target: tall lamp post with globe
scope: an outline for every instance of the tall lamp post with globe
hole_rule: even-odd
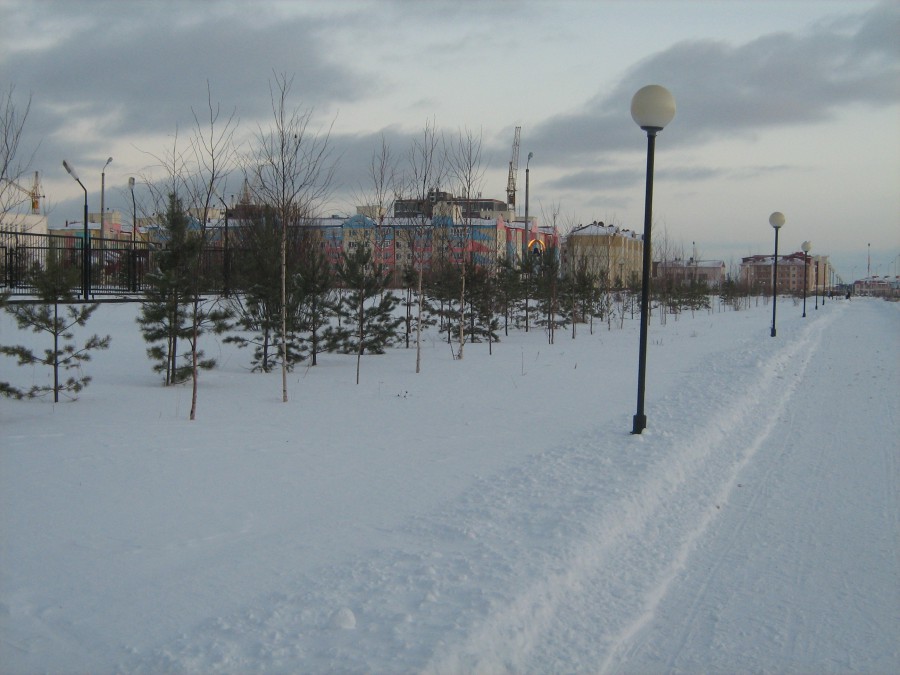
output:
[[[636,92],[631,101],[631,115],[636,124],[646,132],[648,138],[643,244],[642,286],[640,316],[640,337],[638,379],[637,410],[633,418],[632,434],[640,434],[646,427],[647,419],[644,411],[646,368],[646,360],[649,314],[649,294],[650,288],[652,200],[655,145],[656,136],[674,117],[676,110],[675,99],[667,89],[659,85],[647,85]]]
[[[769,223],[775,231],[775,247],[773,261],[772,291],[773,295],[773,314],[771,330],[771,337],[776,337],[776,313],[777,291],[777,270],[778,248],[778,237],[780,228],[785,224],[785,216],[780,212],[775,211],[769,216]]]

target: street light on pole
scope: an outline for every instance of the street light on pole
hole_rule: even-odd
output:
[[[816,260],[814,265],[815,269],[815,309],[818,310],[818,288],[819,266],[819,262],[820,261]]]
[[[777,270],[778,248],[778,237],[780,228],[785,224],[785,216],[780,212],[773,212],[769,218],[769,223],[775,231],[775,248],[773,260],[773,277],[772,282],[773,304],[773,314],[771,330],[771,337],[776,337],[776,315],[777,293]]]
[[[67,172],[83,188],[84,195],[83,229],[82,252],[82,295],[84,300],[87,300],[90,293],[90,241],[88,225],[88,200],[86,188],[79,178],[74,169],[70,166],[66,160],[63,160],[63,165]]]
[[[217,191],[216,196],[223,205],[224,209],[224,256],[223,263],[224,295],[228,296],[230,292],[230,273],[229,250],[229,208],[227,204]],[[234,203],[234,197],[232,194],[232,203]]]
[[[529,219],[529,185],[530,161],[533,157],[533,152],[529,152],[527,157],[526,164],[525,214],[525,222],[523,230],[522,251],[522,257],[523,261],[527,259],[528,255]]]
[[[136,248],[135,250],[137,225],[136,216],[136,204],[134,192],[135,181],[135,177],[129,177],[128,184],[131,194],[133,205],[132,235],[131,240],[131,292],[137,292],[136,255]]]
[[[526,161],[526,179],[525,202],[525,220],[523,228],[522,241],[522,271],[526,276],[525,281],[526,285],[525,300],[525,331],[528,332],[529,328],[529,307],[528,298],[529,292],[526,287],[530,284],[531,269],[532,262],[529,255],[529,242],[528,240],[530,231],[529,220],[529,189],[530,167],[530,161],[533,157],[533,152],[529,152]]]
[[[101,243],[105,236],[105,168],[113,161],[113,157],[109,157],[106,162],[101,173],[101,202],[100,225],[100,235]]]
[[[803,310],[802,317],[806,318],[806,300],[808,281],[808,253],[811,248],[811,242],[807,240],[802,243],[801,248],[804,253],[804,264],[803,287]]]
[[[644,411],[647,342],[649,318],[649,294],[651,259],[651,236],[653,180],[655,145],[656,136],[674,117],[676,109],[674,97],[667,89],[658,85],[649,85],[638,90],[631,100],[631,115],[636,124],[646,132],[648,140],[647,153],[644,230],[643,239],[643,258],[640,327],[637,410],[633,418],[632,434],[640,434],[646,427],[647,420]]]

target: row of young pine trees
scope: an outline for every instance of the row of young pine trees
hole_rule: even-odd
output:
[[[189,219],[176,195],[170,195],[166,217],[167,243],[157,256],[157,268],[145,277],[145,293],[137,320],[153,367],[167,386],[195,379],[198,371],[213,368],[216,363],[199,348],[204,335],[226,335],[224,341],[250,350],[252,371],[269,372],[283,366],[290,370],[303,361],[315,366],[320,352],[356,354],[358,383],[362,355],[383,353],[387,348],[404,343],[407,349],[422,330],[437,326],[456,358],[462,358],[465,342],[488,342],[490,351],[511,326],[541,327],[552,344],[556,331],[570,325],[573,338],[579,323],[594,325],[594,318],[611,324],[614,314],[623,322],[634,292],[605,292],[605,281],[582,265],[573,273],[561,275],[554,250],[516,265],[501,260],[493,270],[474,265],[433,264],[422,286],[421,302],[416,291],[418,272],[414,265],[403,272],[400,291],[392,289],[392,271],[373,262],[372,246],[359,245],[344,253],[336,267],[329,264],[319,237],[304,228],[290,229],[285,294],[278,260],[282,231],[269,217],[240,228],[238,263],[233,273],[242,293],[223,296],[207,295],[202,263],[206,233],[189,228]],[[0,347],[0,353],[16,357],[20,365],[45,365],[53,370],[53,384],[21,389],[0,381],[0,394],[18,398],[65,393],[74,395],[91,381],[81,370],[93,350],[109,348],[111,337],[94,335],[81,345],[74,343],[73,328],[85,326],[98,304],[71,305],[80,270],[62,266],[51,255],[44,266],[31,272],[39,303],[7,305],[21,328],[52,335],[53,347],[38,355],[25,346]],[[282,314],[282,297],[287,300]]]

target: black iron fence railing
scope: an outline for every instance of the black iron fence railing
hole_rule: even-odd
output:
[[[0,231],[0,291],[16,295],[32,295],[35,291],[32,281],[32,272],[37,269],[47,269],[48,265],[55,262],[63,269],[77,269],[78,284],[71,289],[74,295],[81,296],[89,280],[89,296],[142,294],[146,289],[146,275],[156,268],[156,258],[162,248],[158,245],[143,241],[91,238],[87,258],[82,247],[82,237],[73,234],[53,235]],[[225,253],[222,248],[210,247],[202,252],[200,275],[204,285],[203,292],[216,293],[227,292],[231,284],[230,266],[226,264]],[[229,258],[233,259],[234,251],[229,251]],[[88,269],[88,276],[84,274],[85,263]]]

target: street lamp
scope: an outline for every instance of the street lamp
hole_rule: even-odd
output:
[[[530,272],[533,261],[529,261],[528,241],[530,229],[529,226],[529,187],[530,161],[533,157],[533,152],[529,152],[526,161],[526,179],[525,202],[525,219],[522,238],[522,267],[523,271],[526,275],[526,284],[530,284]],[[528,332],[529,328],[529,319],[528,292],[526,289],[525,296],[525,331]]]
[[[772,283],[773,303],[773,314],[771,330],[771,337],[776,337],[776,314],[777,292],[777,270],[778,248],[778,237],[780,228],[785,224],[785,216],[780,212],[773,212],[769,218],[769,223],[775,231],[775,249],[773,261],[773,279]]]
[[[131,292],[137,292],[136,255],[136,232],[137,228],[136,215],[136,204],[134,192],[135,181],[135,177],[129,177],[128,184],[131,193],[133,205],[132,235],[131,240]]]
[[[90,293],[90,240],[88,226],[88,201],[86,188],[80,180],[74,169],[70,166],[66,160],[63,160],[63,165],[66,170],[82,188],[84,192],[83,234],[82,249],[82,295],[84,300],[87,300]]]
[[[816,296],[815,305],[815,309],[818,310],[818,288],[819,266],[819,262],[817,259],[814,264],[815,268],[815,298]]]
[[[646,427],[646,417],[644,409],[647,339],[649,319],[649,292],[651,260],[651,231],[653,176],[655,145],[656,136],[674,117],[676,109],[674,97],[667,89],[658,85],[649,85],[640,89],[633,97],[631,103],[631,115],[636,124],[646,132],[648,138],[643,245],[642,294],[641,292],[640,333],[637,410],[633,418],[633,427],[632,434],[640,434]]]
[[[811,248],[811,242],[807,240],[802,243],[801,248],[804,253],[804,266],[803,289],[803,312],[802,317],[806,318],[806,298],[808,282],[808,253]]]
[[[228,296],[230,292],[230,273],[229,250],[229,213],[228,206],[222,197],[217,192],[216,195],[224,208],[224,258],[223,265],[224,287],[224,295]],[[232,204],[234,201],[234,197],[232,194]]]
[[[527,157],[526,164],[525,209],[525,223],[523,231],[522,250],[522,257],[523,261],[527,259],[528,253],[529,221],[529,185],[530,161],[533,157],[533,152],[529,152]]]
[[[113,158],[109,157],[106,162],[101,173],[101,203],[100,226],[100,235],[101,245],[105,235],[105,168],[112,162]]]

